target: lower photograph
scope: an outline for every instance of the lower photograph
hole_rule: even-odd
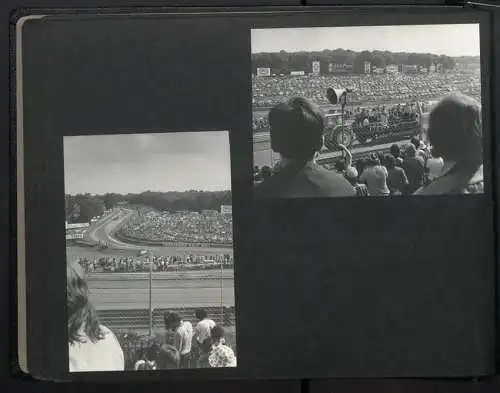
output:
[[[237,367],[232,210],[229,135],[228,131],[191,131],[184,132],[74,136],[64,137],[68,334],[69,372],[183,369]]]

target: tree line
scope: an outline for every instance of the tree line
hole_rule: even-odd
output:
[[[339,49],[333,50],[324,50],[320,52],[288,52],[284,51],[276,52],[265,52],[252,54],[252,66],[254,75],[258,67],[271,68],[272,73],[277,75],[282,74],[290,74],[291,71],[304,71],[306,74],[312,72],[312,61],[319,61],[321,74],[329,72],[329,64],[340,65],[346,65],[350,67],[354,73],[364,73],[364,63],[367,61],[371,62],[373,66],[383,69],[388,65],[412,65],[423,66],[427,68],[441,64],[444,69],[454,69],[457,63],[453,57],[428,53],[414,53],[379,51],[368,51],[356,52],[351,50]]]
[[[146,206],[161,211],[188,211],[219,210],[221,205],[231,205],[231,191],[219,191],[215,192],[207,191],[190,190],[183,192],[153,192],[149,191],[138,194],[128,194],[108,193],[100,195],[85,194],[69,195],[65,195],[66,220],[70,223],[79,223],[88,222],[94,217],[100,216],[107,210],[122,204]]]

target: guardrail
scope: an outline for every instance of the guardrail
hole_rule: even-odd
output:
[[[153,272],[153,280],[172,280],[187,279],[191,280],[210,279],[221,279],[231,279],[235,278],[233,269],[215,270],[199,271],[163,272]],[[149,279],[149,272],[143,272],[119,273],[106,272],[102,273],[98,272],[87,273],[87,281],[110,281],[145,280]]]
[[[123,310],[114,309],[110,310],[97,310],[97,314],[100,322],[105,326],[115,332],[127,332],[137,330],[144,330],[149,328],[149,311],[146,309],[125,309]],[[188,307],[186,308],[169,309],[165,308],[157,308],[153,310],[153,329],[160,329],[164,327],[164,313],[168,311],[179,313],[183,319],[190,322],[194,325],[197,322],[194,314],[196,309]],[[203,308],[207,311],[209,318],[213,319],[215,322],[224,326],[232,326],[236,325],[235,307],[221,307],[214,306]]]

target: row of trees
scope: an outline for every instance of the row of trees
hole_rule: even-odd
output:
[[[388,65],[392,64],[401,65],[416,65],[428,68],[432,65],[442,64],[444,69],[453,69],[456,64],[455,58],[443,55],[437,55],[429,53],[412,53],[380,51],[368,51],[356,52],[351,50],[339,49],[333,50],[324,50],[320,52],[285,52],[287,51],[259,53],[252,54],[252,64],[254,74],[258,67],[270,67],[273,74],[288,74],[292,71],[303,71],[306,73],[312,72],[312,61],[320,61],[321,73],[328,73],[329,69],[329,64],[347,65],[351,66],[354,73],[364,73],[364,62],[368,61],[378,68],[384,68]]]
[[[66,195],[65,199],[66,215],[66,220],[71,223],[89,222],[94,217],[102,215],[105,210],[110,209],[121,203],[136,205],[147,206],[162,211],[188,211],[219,210],[221,205],[231,205],[231,191],[225,191],[215,192],[191,190],[183,192],[153,192],[149,191],[138,194],[125,194],[109,193],[101,195],[84,194],[70,195]]]

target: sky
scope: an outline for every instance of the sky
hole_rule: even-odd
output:
[[[229,135],[228,131],[205,131],[197,132],[159,133],[119,135],[71,136],[64,137],[65,194],[88,193],[94,194],[113,193],[138,193],[146,191],[183,191],[191,189],[214,191],[231,189]]]
[[[479,24],[452,24],[450,25],[424,25],[337,27],[289,28],[265,29],[253,29],[251,33],[252,45],[252,53],[285,51],[289,52],[306,51],[318,51],[341,48],[356,51],[371,50],[384,50],[396,52],[432,53],[437,55],[458,56],[480,56]]]

